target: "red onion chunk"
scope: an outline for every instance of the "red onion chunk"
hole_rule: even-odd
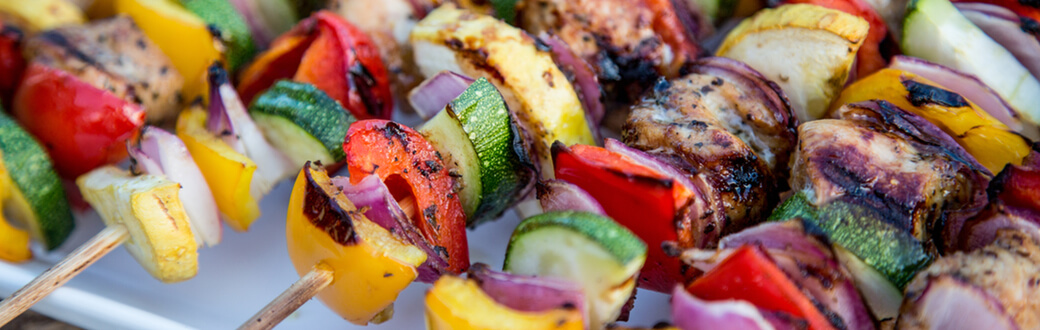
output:
[[[352,185],[349,178],[337,176],[331,179],[332,183],[341,189],[345,197],[353,203],[360,209],[367,208],[364,214],[366,218],[388,230],[397,237],[423,250],[427,255],[426,261],[419,267],[417,280],[426,283],[433,283],[443,274],[450,274],[447,261],[440,256],[411,221],[394,198],[385,184],[377,175],[369,175],[357,183]]]
[[[989,114],[1015,131],[1020,132],[1032,138],[1040,138],[1036,128],[1031,125],[1024,125],[1017,111],[998,94],[975,76],[964,72],[914,57],[898,55],[892,58],[889,68],[909,72],[934,82],[941,83],[943,87],[961,95],[977,105]]]
[[[223,139],[230,147],[248,157],[257,164],[257,169],[250,186],[250,192],[253,197],[259,199],[273,188],[275,184],[283,179],[291,176],[298,171],[298,167],[286,156],[268,142],[259,128],[251,118],[233,86],[229,82],[227,73],[219,63],[215,63],[209,67],[208,77],[210,88],[210,96],[209,115],[207,119],[207,127],[210,131]]]
[[[711,302],[702,300],[690,294],[680,286],[676,286],[671,299],[673,324],[681,330],[722,329],[730,329],[763,330],[780,329],[783,327],[774,327],[753,304],[740,300],[718,301]]]
[[[592,66],[582,58],[574,54],[566,43],[554,35],[543,33],[538,37],[541,41],[549,46],[554,60],[559,68],[570,75],[578,96],[585,108],[586,115],[593,132],[598,132],[598,128],[605,115],[605,108],[602,102],[602,93],[598,79]]]
[[[997,206],[991,205],[989,209],[965,225],[962,231],[960,241],[960,248],[965,251],[970,251],[984,247],[995,241],[999,230],[1016,230],[1031,236],[1035,241],[1040,241],[1040,217],[1034,212],[1012,206]]]
[[[1020,17],[1009,10],[999,6],[981,3],[954,3],[955,7],[968,19],[995,41],[1006,49],[1035,77],[1040,79],[1040,39],[1022,29],[1022,21]]]
[[[581,286],[577,283],[561,279],[542,277],[517,275],[491,270],[486,264],[476,263],[469,268],[469,278],[477,281],[484,292],[497,302],[510,308],[521,311],[530,312],[539,312],[559,308],[576,308],[584,313],[584,295]]]
[[[201,172],[183,142],[175,135],[156,127],[149,126],[144,128],[138,143],[134,145],[128,141],[128,150],[134,165],[134,170],[147,174],[164,176],[168,179],[181,185],[180,198],[188,217],[189,223],[197,243],[201,245],[213,246],[220,243],[222,239],[222,229],[219,212],[214,198],[210,189]]]
[[[560,211],[565,211],[569,210],[590,212],[602,215],[606,215],[605,211],[599,203],[587,192],[576,185],[560,180],[549,180],[544,182],[539,182],[537,186],[537,195],[542,208],[543,212]]]
[[[931,279],[924,290],[918,298],[912,302],[911,313],[929,329],[955,330],[982,329],[1018,329],[1012,317],[1006,313],[1001,302],[982,289],[958,279],[950,275],[943,275]],[[900,320],[901,325],[908,320],[905,313]]]
[[[439,112],[453,100],[463,93],[474,80],[467,76],[449,71],[441,71],[432,77],[428,78],[410,92],[408,96],[409,102],[418,115],[425,120],[431,118]]]

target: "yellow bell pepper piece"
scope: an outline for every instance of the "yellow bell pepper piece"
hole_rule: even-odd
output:
[[[9,22],[27,30],[26,32],[33,33],[65,25],[83,24],[86,20],[82,11],[78,6],[66,0],[1,0],[0,5],[0,16],[4,16],[13,20],[13,22]]]
[[[305,166],[298,176],[289,201],[286,223],[286,234],[289,255],[298,273],[302,276],[316,266],[332,268],[334,279],[331,285],[320,292],[317,297],[327,306],[349,322],[360,325],[385,321],[392,315],[392,305],[398,294],[414,280],[418,274],[416,268],[426,261],[426,254],[416,247],[400,241],[385,229],[365,218],[347,198],[333,185],[324,169],[316,166]],[[345,222],[348,227],[353,229],[354,241],[342,244],[331,238],[327,229],[316,226],[306,211],[323,206],[320,217],[337,217],[334,222]]]
[[[178,4],[167,0],[115,0],[114,7],[116,13],[129,15],[146,35],[169,57],[175,68],[184,78],[183,100],[188,103],[201,96],[205,101],[208,96],[207,69],[216,61],[223,61],[224,47],[220,40],[212,34],[203,20]]]
[[[228,225],[236,231],[246,231],[260,215],[258,199],[249,192],[257,166],[251,159],[233,149],[217,136],[205,129],[208,113],[201,108],[195,107],[182,112],[177,122],[176,135],[182,140],[200,169],[212,192],[218,207]]]
[[[425,296],[427,329],[436,330],[458,330],[499,329],[503,330],[550,329],[568,329],[579,330],[584,328],[581,310],[573,309],[555,309],[542,312],[532,312],[518,311],[498,303],[490,297],[473,281],[451,276],[443,276],[435,282]]]
[[[1023,159],[1030,151],[1030,144],[1025,138],[1013,132],[1005,125],[968,100],[968,106],[960,107],[949,107],[931,103],[915,106],[909,100],[909,93],[902,80],[910,79],[920,83],[946,89],[942,85],[904,71],[893,69],[883,69],[867,77],[861,79],[844,89],[831,107],[831,112],[845,104],[876,99],[885,100],[903,109],[921,116],[934,124],[947,133],[984,166],[993,173],[998,173],[1008,164],[1020,165]]]
[[[10,177],[1,156],[0,158],[0,260],[4,260],[12,262],[22,262],[31,259],[32,254],[29,248],[30,236],[28,232],[14,227],[9,224],[3,214],[4,202],[10,197],[14,184]]]

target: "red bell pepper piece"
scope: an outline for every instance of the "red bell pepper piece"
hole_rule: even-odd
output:
[[[366,175],[375,174],[382,179],[398,202],[404,202],[411,196],[414,204],[404,204],[401,208],[414,210],[413,222],[423,235],[448,262],[450,271],[460,273],[466,270],[470,264],[465,230],[466,218],[455,189],[456,182],[444,165],[440,155],[432,145],[416,131],[403,125],[385,120],[371,119],[354,122],[349,128],[344,143],[344,149],[351,182],[357,185]]]
[[[0,97],[6,105],[10,105],[9,102],[26,67],[26,62],[22,52],[21,46],[23,39],[23,34],[18,28],[0,22]]]
[[[64,71],[33,62],[28,67],[15,96],[13,104],[14,115],[30,133],[34,135],[48,151],[59,174],[66,178],[73,179],[99,166],[117,162],[127,157],[126,140],[136,134],[143,124],[145,113],[142,108],[111,93],[93,86]]]
[[[800,290],[759,246],[745,245],[740,247],[714,268],[686,287],[687,291],[699,298],[711,301],[724,300],[744,300],[762,309],[783,312],[808,321],[810,329],[821,330],[835,328],[815,306],[805,293]]]
[[[700,54],[701,50],[697,43],[697,38],[695,29],[699,29],[699,26],[686,26],[697,23],[688,21],[684,22],[678,15],[689,15],[689,13],[682,13],[677,11],[675,0],[643,0],[646,5],[654,13],[653,26],[654,31],[660,35],[664,42],[671,46],[676,57],[683,60],[675,61],[678,65],[671,68],[674,74],[678,74],[679,67],[686,62],[695,60]]]
[[[869,23],[869,30],[866,38],[858,51],[856,58],[856,77],[865,77],[887,66],[887,62],[881,52],[881,44],[888,34],[888,27],[880,15],[867,3],[863,0],[786,0],[785,3],[795,4],[799,3],[810,4],[840,11],[863,18]]]
[[[311,83],[337,101],[359,119],[370,119],[374,118],[389,119],[392,113],[393,103],[389,85],[389,77],[375,44],[368,36],[342,18],[327,11],[319,11],[299,23],[291,30],[274,41],[268,51],[262,54],[241,73],[238,90],[244,101],[250,102],[279,79],[290,79],[301,82]]]
[[[685,274],[678,259],[667,255],[660,246],[664,241],[679,241],[679,233],[675,225],[676,210],[687,202],[692,192],[655,171],[634,162],[626,156],[595,146],[576,145],[570,148],[558,143],[553,145],[553,157],[556,178],[575,184],[587,192],[600,203],[607,215],[632,231],[649,246],[647,260],[639,276],[639,286],[662,293],[674,288],[675,284],[683,282],[693,274]]]

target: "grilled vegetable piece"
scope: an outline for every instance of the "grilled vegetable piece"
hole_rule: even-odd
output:
[[[885,280],[901,288],[912,278],[914,274],[934,260],[936,253],[929,243],[918,238],[898,226],[885,221],[883,215],[869,207],[844,200],[835,200],[823,205],[816,205],[810,199],[810,193],[802,191],[795,194],[778,207],[770,217],[770,220],[801,219],[808,225],[818,229],[837,245],[849,251],[853,256],[862,259],[866,264],[884,276]],[[886,244],[877,244],[883,240]]]
[[[394,95],[407,95],[409,91],[423,80],[421,75],[414,63],[412,50],[408,39],[410,31],[419,19],[425,16],[426,8],[418,8],[414,5],[423,1],[409,0],[390,0],[378,1],[356,0],[330,0],[328,6],[329,10],[342,17],[367,34],[378,48],[382,61],[386,66],[386,70],[389,74],[390,84]]]
[[[997,233],[1003,229],[1015,229],[1031,237],[1040,243],[1040,183],[1040,145],[1034,143],[1034,151],[1027,157],[1022,166],[1011,165],[1006,167],[991,181],[988,190],[989,204],[986,209],[965,224],[959,236],[958,248],[964,251],[971,251],[988,245],[997,237]]]
[[[207,111],[198,107],[193,107],[182,112],[177,122],[176,135],[182,140],[200,169],[215,198],[218,208],[229,226],[236,231],[246,231],[249,227],[260,215],[258,202],[261,196],[253,194],[252,184],[256,179],[257,164],[249,158],[226,144],[221,138],[206,129]]]
[[[912,73],[934,82],[941,82],[942,87],[961,95],[993,117],[1006,125],[1011,129],[1033,139],[1040,139],[1040,126],[1036,126],[1024,120],[1020,114],[995,91],[973,75],[915,57],[899,55],[893,57],[889,68],[900,70]]]
[[[697,246],[693,232],[697,231],[689,217],[677,217],[681,209],[694,202],[689,201],[695,197],[690,189],[695,189],[641,164],[627,156],[594,146],[576,145],[571,148],[556,144],[553,149],[555,174],[557,179],[572,183],[590,194],[606,212],[602,213],[629,229],[649,246],[659,246],[664,242],[678,242],[685,247]],[[678,284],[693,278],[694,274],[686,271],[674,256],[669,256],[661,249],[650,249],[638,280],[639,287],[665,293]]]
[[[835,114],[838,119],[827,119],[805,123],[799,127],[799,147],[792,162],[791,190],[804,193],[807,205],[826,208],[833,207],[834,215],[819,214],[816,222],[828,232],[829,237],[877,269],[897,285],[902,286],[917,267],[927,262],[921,254],[935,255],[935,248],[946,249],[960,231],[962,223],[981,209],[985,202],[986,170],[949,137],[935,126],[922,118],[884,101],[872,101],[842,106]],[[877,250],[896,246],[876,246],[875,235],[890,237],[904,247],[892,252]],[[922,242],[924,251],[915,253],[911,238]],[[780,218],[785,219],[796,214],[790,214]]]
[[[205,98],[208,92],[207,77],[207,70],[212,63],[223,60],[225,49],[220,39],[213,35],[206,22],[191,12],[170,0],[115,0],[114,7],[116,13],[128,15],[140,28],[143,33],[169,57],[172,66],[184,79],[183,90],[180,98],[181,102],[191,102],[200,97]]]
[[[739,74],[711,63],[720,62],[732,64],[728,59],[712,59],[698,62],[692,70],[703,73],[691,74],[670,82],[662,81],[638,104],[634,106],[622,132],[626,144],[664,159],[686,173],[692,181],[699,185],[713,211],[719,213],[719,218],[696,219],[695,228],[697,246],[712,246],[717,238],[763,220],[771,208],[777,203],[775,192],[783,187],[775,181],[784,179],[787,169],[787,158],[795,146],[794,128],[797,122],[783,98],[777,91],[764,89],[751,81],[768,82],[751,69]],[[777,93],[778,105],[764,93]]]
[[[975,75],[981,80],[998,93],[1022,114],[1024,118],[1036,125],[1040,122],[1040,78],[1033,77],[1026,68],[1015,59],[1013,55],[986,35],[966,18],[947,0],[913,0],[908,5],[901,46],[904,53]]]
[[[332,165],[344,162],[345,156],[342,146],[348,128],[355,120],[354,116],[341,107],[339,103],[312,85],[284,80],[278,82],[259,97],[250,107],[250,115],[272,144],[291,159],[294,164],[302,164],[308,161],[318,161],[324,164]]]
[[[21,80],[26,67],[26,60],[23,54],[23,46],[25,37],[23,31],[13,25],[5,23],[0,19],[0,104],[9,109],[12,97]]]
[[[810,329],[834,329],[825,315],[813,304],[813,300],[797,286],[795,282],[775,262],[763,248],[752,245],[742,245],[734,249],[702,276],[685,288],[687,291],[699,298],[711,301],[732,300],[749,302],[755,306],[766,310],[782,312],[790,318],[804,321]]]
[[[544,310],[524,310],[511,307],[498,301],[481,287],[478,280],[460,278],[452,276],[445,276],[440,278],[426,294],[425,303],[427,328],[431,330],[449,329],[451,330],[476,329],[566,329],[577,330],[584,329],[582,311],[572,306],[565,306]]]
[[[155,123],[175,118],[180,106],[180,92],[185,82],[178,72],[172,68],[170,59],[142,32],[130,17],[121,16],[97,21],[84,26],[63,27],[43,32],[29,39],[25,45],[25,52],[37,63],[69,72],[81,80],[99,89],[106,90],[123,99],[138,104],[144,109],[148,123]]]
[[[605,1],[527,0],[519,3],[518,26],[534,35],[546,33],[559,37],[576,56],[592,66],[607,95],[620,101],[636,100],[643,91],[652,86],[658,77],[677,78],[682,65],[696,58],[700,51],[695,42],[698,26],[692,27],[693,31],[684,26],[678,16],[692,13],[677,11],[670,0],[636,1],[614,0]]]
[[[828,106],[845,84],[857,53],[867,36],[870,25],[863,19],[840,11],[807,4],[794,4],[760,11],[743,22],[728,34],[715,55],[734,59],[745,63],[779,85],[786,93],[799,120],[805,122],[823,117]],[[777,61],[778,57],[786,60]]]
[[[129,233],[129,239],[124,243],[130,253],[152,276],[161,281],[169,283],[187,280],[195,276],[198,268],[197,245],[188,223],[187,217],[179,197],[180,185],[159,176],[151,175],[133,176],[128,172],[112,166],[106,166],[94,170],[78,178],[76,182],[85,199],[100,215],[107,226],[125,226]]]
[[[363,32],[340,17],[327,11],[320,11],[297,24],[293,29],[279,37],[266,52],[262,53],[247,67],[240,74],[238,89],[244,101],[248,103],[278,80],[286,79],[313,84],[337,101],[359,119],[390,119],[393,106],[387,73],[374,43]]]
[[[81,9],[68,0],[36,0],[32,1],[3,1],[0,5],[0,19],[17,26],[25,28],[30,34],[66,25],[72,25],[83,24],[86,20]]]
[[[378,175],[386,184],[404,208],[414,210],[409,215],[422,234],[449,263],[449,270],[456,273],[466,270],[469,265],[469,253],[466,238],[466,217],[455,188],[456,181],[445,167],[442,157],[434,147],[417,132],[407,127],[391,121],[371,119],[359,121],[351,125],[343,145],[352,184],[357,184],[368,174]]]
[[[598,329],[617,319],[621,309],[635,289],[636,277],[646,258],[647,246],[631,232],[608,218],[596,214],[579,212],[551,212],[526,219],[514,230],[506,252],[504,270],[517,274],[556,277],[577,282],[583,286],[589,311],[588,323],[590,329]]]
[[[27,231],[32,238],[40,242],[49,250],[59,247],[71,233],[74,228],[74,220],[61,182],[52,165],[52,160],[35,139],[4,112],[0,110],[0,161],[6,169],[0,178],[4,188],[0,190],[0,202],[8,219],[13,221],[21,228]]]
[[[130,156],[131,172],[164,176],[169,180],[179,184],[183,192],[181,200],[184,207],[196,241],[200,245],[215,246],[221,242],[223,230],[217,205],[201,171],[183,142],[175,135],[156,127],[148,126],[143,129],[140,138],[135,142],[128,142],[127,146]]]
[[[1040,5],[1029,1],[1007,0],[982,0],[974,1],[954,0],[955,3],[961,2],[982,3],[996,5],[1007,9],[1022,17],[1028,18],[1035,21],[1040,21]]]
[[[4,216],[0,213],[0,261],[15,262],[24,262],[30,260],[33,255],[30,249],[30,238],[29,233],[23,230],[13,227]],[[0,190],[9,191],[11,183],[8,181],[0,181]],[[8,176],[5,168],[0,168],[0,175]],[[3,211],[3,205],[4,201],[0,199],[0,211]],[[7,196],[0,196],[5,198]]]
[[[570,83],[553,62],[548,52],[539,51],[534,40],[522,31],[491,17],[456,8],[453,4],[446,4],[433,11],[412,30],[411,40],[415,54],[423,54],[415,60],[422,73],[428,77],[445,70],[459,73],[472,77],[483,77],[495,85],[501,93],[507,106],[518,118],[521,131],[533,153],[531,158],[539,161],[540,175],[544,178],[552,176],[550,147],[553,142],[558,140],[567,145],[580,144],[593,144],[593,136],[580,103]]]
[[[881,52],[881,42],[889,36],[888,29],[884,20],[866,0],[784,0],[784,4],[802,3],[820,6],[841,11],[861,18],[867,21],[870,27],[867,36],[860,48],[856,53],[856,59],[850,80],[855,80],[859,77],[865,77],[885,67],[887,63]]]
[[[286,223],[286,235],[289,254],[297,272],[302,276],[315,267],[327,268],[333,271],[334,279],[331,285],[318,294],[318,299],[343,318],[354,324],[382,323],[393,315],[393,303],[399,293],[417,277],[416,268],[425,261],[426,255],[421,250],[394,237],[390,232],[369,220],[333,185],[324,167],[307,162],[296,179],[289,202]]]
[[[960,252],[941,258],[916,276],[907,288],[898,324],[901,329],[969,329],[981,327],[995,329],[1024,329],[1040,327],[1040,289],[1036,284],[1036,275],[1040,270],[1040,245],[1026,234],[1014,231],[1002,231],[993,244],[969,253]]]
[[[682,255],[694,266],[714,277],[713,281],[697,279],[690,287],[721,295],[710,300],[724,299],[726,290],[738,295],[750,294],[750,301],[760,308],[787,313],[792,313],[794,317],[806,317],[812,327],[822,327],[812,316],[813,310],[805,310],[803,305],[801,311],[791,310],[799,304],[777,304],[776,297],[768,297],[775,294],[768,290],[756,293],[754,289],[749,292],[734,292],[733,286],[727,287],[716,282],[721,281],[732,281],[739,289],[740,283],[755,282],[734,278],[727,278],[733,274],[712,274],[716,263],[726,256],[737,254],[744,247],[751,246],[761,248],[768,256],[768,261],[781,271],[803,295],[809,299],[816,310],[825,315],[828,322],[839,328],[854,329],[874,329],[874,322],[848,270],[842,267],[830,245],[812,233],[818,232],[811,226],[807,226],[800,220],[765,223],[725,237],[719,242],[719,250],[710,256],[705,251],[689,250]],[[768,273],[768,263],[762,270]],[[797,295],[788,297],[798,300]],[[780,285],[781,291],[790,290],[784,288]],[[756,276],[753,270],[749,275]],[[690,290],[696,295],[697,290]]]
[[[1030,152],[1030,144],[1027,139],[1013,132],[1005,125],[963,97],[946,89],[937,83],[908,72],[891,69],[884,69],[874,74],[863,78],[845,88],[834,103],[833,109],[845,104],[873,100],[884,100],[926,119],[941,129],[955,140],[969,153],[992,173],[998,172],[1008,164],[1021,164],[1022,159]]]
[[[74,178],[99,166],[120,161],[126,157],[125,142],[138,131],[144,122],[145,113],[142,109],[108,91],[93,86],[81,80],[70,73],[33,62],[28,68],[13,101],[13,114],[29,133],[37,137],[53,159],[56,171],[65,178]],[[86,103],[79,100],[91,100]]]
[[[420,131],[440,152],[450,170],[455,170],[462,185],[459,195],[467,214],[467,224],[472,227],[497,218],[526,194],[532,186],[534,176],[521,147],[519,153],[515,145],[519,137],[505,103],[495,87],[484,78],[480,78],[469,86],[461,95],[449,103],[446,108],[425,124]]]
[[[233,72],[252,59],[256,51],[250,29],[242,15],[237,12],[229,0],[180,0],[180,4],[206,22],[208,27],[215,28],[226,49],[226,56],[228,69]]]

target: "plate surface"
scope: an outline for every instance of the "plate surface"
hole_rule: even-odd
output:
[[[89,329],[177,329],[188,328],[211,329],[230,329],[238,326],[299,278],[288,257],[284,232],[286,208],[292,186],[291,180],[284,180],[262,201],[262,215],[248,233],[237,233],[225,227],[223,243],[215,247],[199,249],[199,276],[181,283],[164,284],[154,279],[122,248],[115,250],[36,305],[34,310],[63,321]],[[18,289],[76,247],[101,230],[102,224],[95,212],[77,213],[77,229],[62,248],[52,253],[43,253],[37,249],[35,261],[17,265],[0,262],[0,294],[6,296]],[[501,268],[508,239],[519,220],[511,210],[503,218],[468,232],[471,261],[487,263],[497,270]],[[364,329],[424,329],[423,294],[430,285],[413,282],[398,298],[393,319],[381,325],[369,326]],[[281,324],[278,329],[318,329],[331,328],[362,329],[340,318],[317,300],[311,300]],[[647,327],[669,319],[670,310],[666,295],[640,290],[630,324]]]

